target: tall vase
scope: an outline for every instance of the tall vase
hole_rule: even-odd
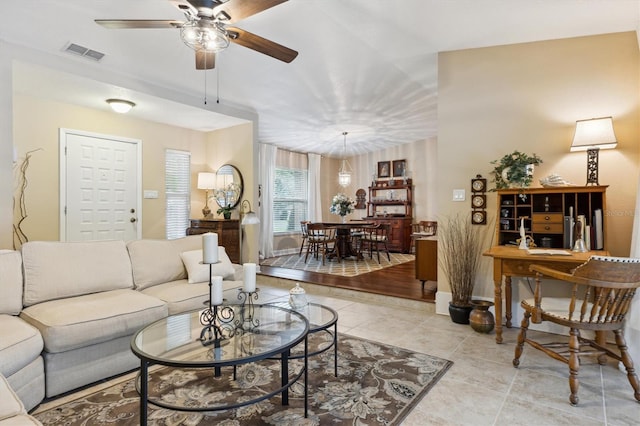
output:
[[[346,216],[344,215],[341,216],[341,221],[343,224],[346,223]]]

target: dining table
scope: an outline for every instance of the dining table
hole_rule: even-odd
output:
[[[362,253],[357,248],[353,246],[352,239],[352,230],[374,226],[376,223],[359,220],[354,220],[346,222],[323,222],[324,226],[336,229],[336,243],[338,246],[341,259],[352,258],[359,260],[363,259]],[[330,258],[336,256],[336,251],[335,251],[327,256]]]

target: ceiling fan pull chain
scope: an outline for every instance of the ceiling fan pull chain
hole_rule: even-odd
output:
[[[204,105],[207,105],[207,74],[205,69],[204,76]]]
[[[216,70],[216,86],[217,84],[216,91],[216,103],[218,104],[220,103],[219,90],[219,83],[220,65],[220,61],[218,61],[218,66]]]

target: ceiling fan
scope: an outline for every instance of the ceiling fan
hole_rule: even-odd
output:
[[[236,27],[227,26],[241,20],[287,1],[281,0],[168,0],[185,14],[186,21],[168,20],[108,19],[96,19],[95,22],[108,29],[144,29],[173,28],[180,29],[181,38],[185,44],[195,50],[196,69],[200,70],[213,69],[215,65],[215,54],[229,46],[229,41],[288,63],[297,57],[298,52],[254,34]]]

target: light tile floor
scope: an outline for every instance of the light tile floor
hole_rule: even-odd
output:
[[[513,368],[512,363],[518,328],[504,329],[504,344],[495,344],[495,333],[479,334],[466,325],[453,324],[448,316],[435,314],[433,305],[419,302],[406,304],[400,299],[369,295],[362,301],[362,293],[341,292],[339,296],[333,295],[334,291],[303,284],[307,291],[309,300],[333,307],[339,313],[338,332],[382,342],[451,360],[455,363],[445,375],[403,422],[405,426],[447,425],[640,425],[640,405],[633,397],[633,391],[624,372],[618,370],[616,361],[600,367],[592,357],[584,357],[580,370],[579,406],[574,407],[569,404],[568,366],[529,346],[525,346],[519,369]],[[261,286],[259,299],[261,303],[288,297],[287,285],[292,286],[285,281],[273,286]],[[529,336],[552,341],[563,340],[563,336],[531,331]]]
[[[625,374],[617,369],[617,363],[611,362],[603,366],[588,358],[584,358],[580,371],[580,406],[572,407],[569,403],[568,366],[526,345],[518,370],[511,365],[518,328],[504,329],[504,344],[495,344],[495,333],[481,334],[474,331],[469,326],[452,323],[448,316],[435,314],[433,304],[304,284],[310,301],[326,304],[339,313],[338,332],[344,333],[401,347],[451,360],[455,363],[403,422],[403,426],[447,425],[640,425],[640,403],[636,402]],[[259,277],[259,303],[287,299],[291,281]],[[80,392],[39,405],[37,412],[78,397]],[[89,393],[123,379],[120,377],[86,389],[81,393]],[[531,331],[539,338],[557,341],[561,336]],[[226,299],[235,300],[237,290],[229,290],[225,294]]]

